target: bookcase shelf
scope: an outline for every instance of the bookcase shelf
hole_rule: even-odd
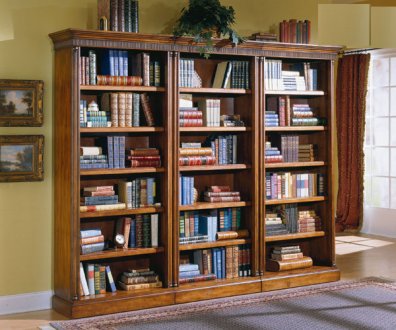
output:
[[[334,69],[340,47],[296,44],[244,42],[236,48],[230,45],[215,49],[208,59],[201,57],[199,47],[189,36],[175,39],[171,36],[105,31],[67,29],[50,35],[55,48],[54,75],[54,246],[54,287],[53,308],[71,318],[86,317],[209,299],[320,283],[339,280],[340,274],[335,266],[334,243],[334,205],[332,188],[334,112]],[[79,269],[93,265],[108,266],[116,283],[123,273],[132,269],[149,269],[157,274],[162,286],[158,288],[124,291],[118,286],[116,292],[89,296],[79,289],[84,285]],[[324,187],[318,185],[318,193],[327,196],[266,200],[269,173],[280,175],[286,171],[291,174],[317,175]],[[151,242],[156,248],[131,248],[103,251],[80,255],[81,233],[96,232],[95,242],[114,241],[121,223],[124,235],[143,235],[137,225],[141,220],[153,227]],[[292,207],[295,213],[301,211],[315,212],[321,220],[321,231],[274,236],[266,235],[265,217],[269,213],[287,214]],[[283,272],[266,272],[267,259],[278,242],[282,245],[297,245],[313,259],[313,267]],[[89,190],[111,186],[111,195],[123,202],[138,190],[137,205],[154,203],[161,206],[80,213],[80,201],[87,204],[93,200],[81,198],[101,196]],[[277,146],[282,136],[298,136],[300,144],[316,146],[300,158],[310,161],[266,164],[265,149],[270,142]],[[180,284],[180,265],[184,263],[198,263],[201,256],[215,256],[222,271],[216,280]],[[270,61],[278,63],[282,71],[299,71],[301,83],[307,66],[313,77],[305,79],[307,91],[277,91],[275,85],[267,85],[270,74],[267,67]],[[114,52],[130,76],[140,75],[145,86],[113,86],[95,85],[95,75],[108,75],[111,63],[106,61],[110,51]],[[195,237],[196,220],[206,222],[209,237],[209,222],[220,231],[249,231],[249,238],[179,245],[180,236]],[[265,127],[278,113],[281,99],[286,101],[289,118],[299,118],[292,108],[311,110],[318,119],[303,123],[326,123],[325,126],[287,126]],[[214,190],[233,192],[220,197],[242,196],[242,202],[204,202]],[[193,164],[196,155],[190,148],[212,148],[198,152],[209,163],[221,163],[225,165],[179,166],[180,162]],[[132,107],[133,127],[78,127],[102,125],[122,126],[123,112],[126,120],[131,117],[130,98],[140,106]],[[158,157],[148,158],[153,153],[160,156],[161,167],[129,167],[132,161],[158,164]],[[108,169],[80,169],[78,164],[101,164],[107,162]],[[238,271],[224,268],[226,260],[238,261]],[[180,205],[179,196],[184,202],[194,200],[197,193],[199,202],[192,205]],[[145,159],[136,159],[136,150],[145,150]],[[97,59],[96,70],[87,75],[95,62],[88,59]],[[228,271],[233,279],[220,279]],[[215,88],[211,86],[228,86],[244,88]],[[195,86],[197,81],[203,87],[197,88],[181,86]],[[95,102],[102,113],[88,113],[97,110]],[[196,124],[207,125],[198,127],[184,127]],[[94,155],[83,151],[95,149]],[[208,126],[213,125],[242,125],[240,126]],[[202,123],[188,120],[202,119]]]
[[[89,169],[81,170],[80,173],[81,176],[87,176],[104,175],[129,174],[150,173],[162,173],[166,170],[165,169],[161,167],[160,168],[150,167],[138,167],[134,168],[112,169]]]
[[[265,168],[284,168],[303,167],[317,167],[324,166],[328,165],[324,162],[322,161],[313,161],[311,162],[289,162],[273,163],[269,163],[265,164]]]
[[[211,132],[209,133],[216,132],[247,132],[251,131],[251,127],[180,127],[178,132],[193,132],[191,133],[199,132]]]
[[[250,90],[243,89],[229,88],[194,88],[180,87],[179,89],[180,93],[192,93],[213,94],[231,94],[229,95],[238,94],[251,94]]]
[[[164,132],[164,129],[161,127],[154,127],[142,126],[140,127],[117,127],[95,128],[80,128],[80,132],[83,133],[147,133]]]
[[[119,249],[99,252],[97,253],[93,253],[82,255],[80,255],[80,261],[89,261],[107,259],[113,258],[117,258],[133,256],[152,254],[160,253],[164,252],[164,247],[159,247],[157,248],[137,248]]]
[[[284,204],[299,203],[318,202],[325,201],[327,198],[323,196],[313,196],[315,197],[299,198],[291,198],[279,199],[267,200],[265,201],[265,205],[277,205]]]
[[[163,87],[143,86],[118,86],[98,85],[80,85],[80,90],[83,91],[108,91],[139,92],[164,92],[167,90]]]
[[[266,127],[265,130],[267,132],[303,132],[308,131],[306,132],[313,131],[327,131],[327,127],[323,126],[279,126],[277,127]]]
[[[179,244],[179,249],[180,251],[184,251],[200,249],[205,249],[217,247],[233,246],[235,245],[248,244],[252,243],[250,239],[234,239],[232,240],[223,240],[212,242],[206,242],[190,244]]]
[[[321,96],[325,95],[325,92],[323,91],[296,91],[278,90],[266,90],[265,93],[267,95],[283,95],[302,96]]]
[[[124,216],[140,214],[159,213],[164,211],[164,208],[160,207],[146,207],[142,208],[132,209],[110,210],[106,211],[84,212],[80,212],[80,218],[94,218],[116,216]]]
[[[229,170],[242,170],[251,168],[251,166],[250,165],[242,164],[231,164],[227,165],[207,165],[187,166],[180,166],[179,168],[180,172],[195,171],[208,171]]]
[[[179,206],[179,211],[186,211],[201,210],[205,210],[223,208],[244,207],[249,206],[252,204],[250,202],[246,202],[240,201],[242,202],[220,202],[216,203],[204,202],[198,202],[191,205],[183,205]]]
[[[296,240],[310,238],[317,237],[321,237],[325,236],[325,232],[323,231],[314,231],[316,232],[302,233],[297,233],[282,235],[266,236],[265,239],[266,242],[272,242],[283,241]]]

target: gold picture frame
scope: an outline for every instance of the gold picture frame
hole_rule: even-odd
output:
[[[40,80],[22,80],[0,79],[0,126],[6,127],[27,126],[43,126],[43,93],[44,83]]]
[[[33,181],[42,181],[44,177],[43,157],[44,155],[44,135],[7,135],[5,136],[0,136],[0,182],[10,182]]]

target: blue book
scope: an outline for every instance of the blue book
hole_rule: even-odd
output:
[[[128,63],[128,51],[122,51],[123,55],[122,54],[123,62],[123,70],[124,68],[123,76],[128,76],[128,70],[129,72]]]
[[[208,235],[209,238],[209,234],[210,230],[209,231],[210,225],[209,216],[205,215],[199,215],[198,224],[198,233],[202,235]],[[210,239],[209,240],[210,242]]]
[[[194,270],[190,271],[180,271],[179,273],[179,277],[182,278],[189,277],[193,276],[200,275],[200,271],[198,270]]]
[[[80,233],[81,238],[85,238],[97,236],[102,235],[101,230],[102,229],[88,229],[86,230],[81,230]]]
[[[212,265],[213,273],[217,276],[215,277],[220,278],[219,275],[217,265],[217,248],[213,248],[212,251]]]
[[[104,248],[104,242],[100,242],[98,243],[97,243],[81,245],[81,254],[85,255],[86,254],[102,251]]]
[[[107,136],[107,144],[108,162],[108,167],[110,168],[114,168],[114,157],[113,140],[113,136]]]
[[[180,182],[181,198],[181,205],[185,205],[187,204],[186,201],[186,196],[185,177],[180,177]]]
[[[155,190],[154,192],[155,186],[155,178],[150,178],[152,177],[148,178],[147,179],[147,200],[149,205],[153,205],[155,201],[154,197],[155,195]]]
[[[183,205],[182,200],[182,178],[183,177],[179,176],[179,205]]]
[[[194,177],[190,177],[189,180],[189,185],[190,203],[189,203],[190,205],[194,203]]]
[[[101,61],[101,74],[104,75],[111,75],[111,56],[112,50],[108,49],[104,49],[102,54]]]
[[[111,267],[107,265],[105,269],[106,275],[107,291],[111,292],[115,292],[117,291],[116,288],[112,274],[110,268]]]
[[[120,168],[119,157],[119,153],[120,145],[119,138],[118,136],[114,136],[113,139],[113,154],[114,164],[114,168]]]
[[[125,168],[125,136],[120,136],[118,137],[119,141],[119,152],[118,156],[119,160],[119,167],[121,168]]]
[[[130,231],[128,247],[133,248],[137,247],[136,246],[136,218],[132,218],[131,221],[130,227]]]
[[[114,71],[114,76],[119,76],[119,69],[118,50],[113,50],[113,54],[112,58]]]
[[[217,266],[218,274],[219,274],[218,278],[223,278],[222,267],[222,255],[221,248],[218,248],[217,251],[217,258],[216,256],[217,262]]]
[[[200,269],[199,268],[198,264],[180,264],[179,267],[179,272],[195,271]]]
[[[226,250],[223,246],[223,248],[221,248],[221,270],[222,278],[226,278]]]
[[[194,235],[192,236],[197,236],[199,232],[199,213],[200,212],[196,211],[194,213]]]
[[[117,56],[119,71],[119,76],[123,76],[124,72],[124,66],[123,51],[119,50],[117,52]]]

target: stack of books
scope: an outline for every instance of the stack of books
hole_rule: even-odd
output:
[[[311,232],[320,231],[322,226],[321,222],[321,218],[316,214],[315,210],[306,210],[302,211],[298,211],[298,218],[297,222],[298,226],[298,232]]]
[[[111,127],[111,117],[110,112],[106,111],[100,111],[98,105],[95,101],[91,101],[87,107],[87,100],[80,100],[80,127]]]
[[[109,164],[108,163],[108,156],[104,154],[103,155],[103,151],[102,147],[86,147],[82,146],[81,148],[80,146],[80,169],[99,169],[108,168]]]
[[[294,126],[313,126],[318,125],[321,121],[319,118],[315,117],[311,107],[307,104],[293,104],[292,108],[292,112],[291,125]]]
[[[114,188],[111,184],[107,186],[100,186],[84,187],[82,193],[80,200],[80,212],[87,212],[107,210],[123,209],[127,208],[125,203],[119,203],[118,197],[115,193]]]
[[[240,115],[235,115],[235,114],[233,115],[221,115],[220,118],[220,125],[226,127],[244,127],[245,125],[244,121],[241,120]]]
[[[268,163],[276,163],[283,162],[283,157],[278,147],[274,147],[272,146],[270,141],[267,141],[265,145],[265,162]]]
[[[194,107],[192,106],[190,107],[179,107],[179,126],[182,127],[199,127],[203,126],[203,115],[202,111],[198,110],[198,107]]]
[[[212,148],[208,147],[202,147],[200,143],[184,143],[180,149],[179,147],[179,165],[182,166],[206,165],[212,165],[216,164],[216,158],[213,154]]]
[[[101,229],[83,229],[85,230],[80,230],[81,241],[80,242],[81,250],[81,254],[83,255],[96,252],[103,251],[104,249],[104,237],[102,234]]]
[[[272,249],[271,258],[266,260],[266,267],[268,271],[283,271],[295,269],[307,268],[312,266],[313,264],[312,258],[303,255],[299,245],[286,245],[284,246],[276,246]]]
[[[301,162],[308,162],[315,161],[317,153],[317,145],[311,144],[300,144],[298,147],[298,161]]]
[[[278,37],[277,34],[273,33],[265,32],[256,32],[258,33],[254,33],[249,37],[247,38],[250,40],[261,41],[276,42]]]
[[[265,230],[266,236],[272,236],[288,234],[289,232],[286,227],[286,226],[282,220],[282,218],[276,212],[272,213],[268,212],[266,213],[265,222]]]
[[[284,90],[289,91],[304,91],[306,90],[306,86],[305,77],[300,75],[300,71],[282,71],[282,79]]]
[[[127,160],[129,163],[130,167],[160,167],[161,165],[161,158],[159,153],[159,149],[155,148],[134,148],[136,149],[131,149],[129,150],[129,154],[127,156]]]
[[[265,127],[275,127],[280,126],[279,115],[276,111],[270,110],[266,110],[265,113]]]
[[[141,289],[153,288],[162,287],[162,283],[160,280],[158,275],[154,271],[147,268],[141,269],[131,269],[122,273],[118,282],[119,287],[123,290],[130,291]]]
[[[239,191],[231,191],[231,190],[230,186],[209,186],[205,192],[204,193],[204,201],[213,203],[218,202],[237,202],[241,200]]]
[[[199,269],[199,265],[197,264],[185,263],[179,265],[179,282],[180,284],[192,282],[197,282],[211,280],[216,279],[216,275],[211,273],[207,273],[205,274],[201,272],[203,271]]]

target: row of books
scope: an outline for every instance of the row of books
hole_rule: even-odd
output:
[[[79,62],[79,76],[81,85],[99,85],[142,86],[160,86],[161,82],[161,66],[159,61],[150,58],[150,54],[145,52],[139,53],[129,53],[123,50],[119,50],[105,49],[100,52],[100,57],[98,60],[98,52],[94,50],[88,50],[88,56],[81,56]],[[97,72],[100,64],[100,73]]]
[[[265,219],[266,229],[266,236],[285,234],[289,233],[312,232],[322,230],[322,223],[320,218],[313,209],[307,210],[298,210],[297,204],[287,204],[279,206],[272,210],[267,210]],[[282,228],[287,231],[281,232]]]
[[[311,22],[308,20],[303,20],[305,21],[294,19],[289,19],[288,21],[284,20],[279,23],[279,41],[289,43],[296,43],[309,44],[311,35]]]
[[[227,135],[219,136],[213,135],[209,136],[205,142],[205,145],[209,145],[215,158],[215,164],[223,165],[230,164],[237,164],[237,135]]]
[[[217,64],[216,71],[213,79],[212,88],[231,88],[250,89],[250,82],[249,61],[225,61]]]
[[[123,235],[124,239],[124,244],[123,248],[137,248],[158,247],[158,238],[159,218],[159,214],[139,214],[129,217],[123,217],[116,220],[115,224],[114,237],[117,235]]]
[[[308,103],[295,103],[291,105],[289,96],[281,96],[277,97],[267,97],[267,109],[265,112],[265,127],[282,126],[300,126],[325,125],[326,121],[322,118],[315,116],[314,111],[309,105]]]
[[[266,261],[266,269],[269,271],[285,271],[295,269],[310,268],[313,264],[313,259],[307,256],[304,256],[299,245],[282,245],[280,246],[274,246],[271,251],[270,257]]]
[[[181,263],[179,267],[180,274],[179,275],[179,283],[195,282],[213,279],[229,279],[239,277],[251,276],[251,270],[250,259],[251,249],[249,245],[245,244],[243,245],[239,245],[217,248],[194,250],[192,257],[193,262],[191,264],[189,260],[181,258]],[[184,266],[185,264],[189,265],[192,264],[196,266]],[[216,276],[206,276],[213,273]]]
[[[129,150],[129,154],[127,154],[126,158],[129,163],[130,167],[160,167],[161,165],[161,158],[160,154],[159,149],[155,148],[133,148]]]
[[[281,173],[266,173],[266,198],[269,199],[298,198],[303,198],[317,196],[324,196],[324,182],[325,178],[323,173],[298,173],[285,172]]]
[[[120,199],[120,202],[125,203],[127,209],[133,209],[150,206],[155,206],[160,204],[156,200],[157,195],[156,190],[157,181],[155,177],[140,177],[142,178],[137,178],[130,181],[122,181],[118,183],[118,191]]]
[[[209,127],[220,127],[220,99],[206,99],[198,102],[198,107],[193,106],[191,100],[191,106],[179,106],[179,127],[198,127],[202,126]]]
[[[157,273],[149,268],[143,268],[139,269],[131,269],[127,271],[122,273],[117,283],[120,289],[128,291],[133,291],[141,289],[154,288],[162,287],[162,283]]]
[[[266,60],[264,64],[264,82],[266,90],[284,91],[309,91],[318,89],[317,74],[317,68],[311,68],[311,64],[309,62],[297,63],[292,65],[288,65],[288,69],[283,69],[283,65],[282,60]]]
[[[139,32],[139,0],[98,0],[98,16],[99,24],[98,28],[101,30],[106,30],[126,32]]]
[[[202,87],[202,81],[201,79],[195,70],[194,59],[192,59],[180,58],[179,63],[179,87],[193,88],[197,88]]]
[[[222,209],[213,210],[208,213],[201,213],[198,211],[192,211],[180,212],[179,223],[179,230],[180,244],[188,244],[200,242],[211,242],[215,241],[220,238],[215,234],[219,232],[238,231],[241,226],[241,208],[226,208]],[[245,234],[241,232],[242,233],[237,233],[237,237],[242,238],[241,235]],[[229,236],[223,236],[224,237],[230,237]],[[221,234],[220,239],[222,238]]]
[[[151,126],[155,126],[155,121],[148,94],[146,93],[103,93],[101,100],[101,108],[102,110],[110,113],[112,127],[128,127]]]
[[[80,296],[92,296],[101,294],[105,294],[107,292],[113,292],[117,291],[111,271],[110,266],[106,265],[98,264],[84,263],[86,264],[80,263],[80,279],[79,283],[80,291]]]

